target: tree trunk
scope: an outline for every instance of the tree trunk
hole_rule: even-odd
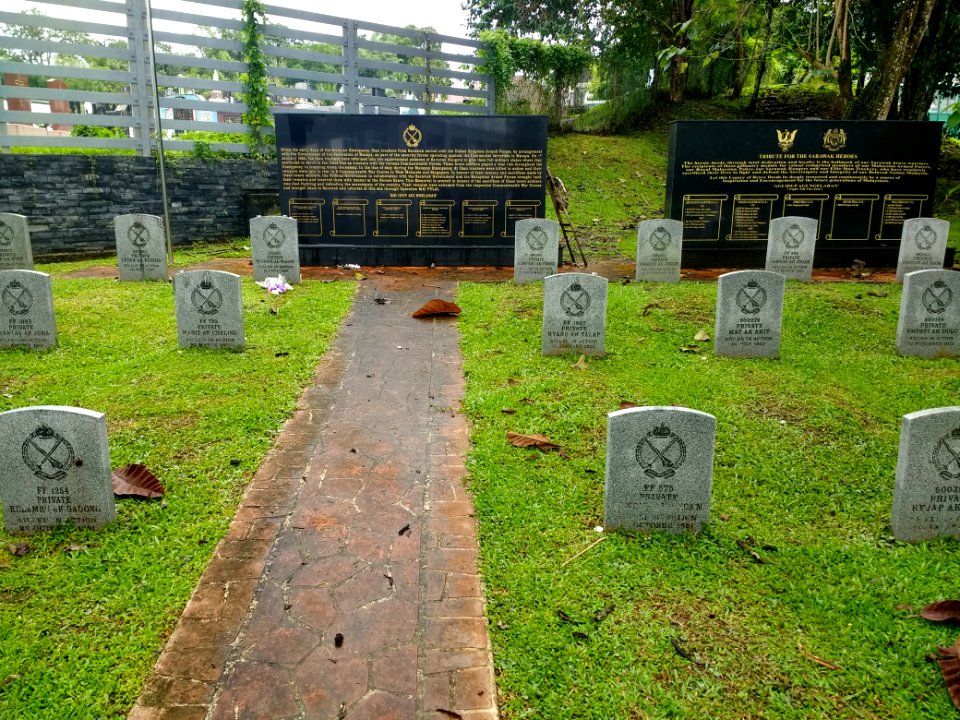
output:
[[[737,32],[737,55],[734,66],[734,70],[732,86],[732,98],[739,99],[742,93],[745,79],[745,56],[743,26],[746,9],[746,0],[739,0],[738,14],[736,30]]]
[[[930,18],[928,30],[918,48],[909,72],[905,78],[900,107],[900,118],[906,120],[925,120],[936,93],[937,87],[943,78],[952,75],[952,68],[956,66],[953,49],[960,43],[960,0],[948,0],[938,4]]]
[[[775,10],[777,6],[777,0],[767,0],[767,12],[765,33],[759,60],[752,97],[748,107],[748,111],[751,116],[755,114],[761,87],[762,80],[767,68],[767,60],[769,44],[773,29],[773,22]]]
[[[692,18],[694,0],[670,0],[669,7],[670,28],[676,33],[673,38],[675,46],[682,49],[689,47],[690,41],[687,32],[678,32],[680,27]],[[673,58],[670,65],[669,88],[668,98],[671,103],[679,103],[684,100],[686,85],[686,60],[682,55]]]

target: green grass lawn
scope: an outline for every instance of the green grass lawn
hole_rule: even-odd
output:
[[[77,406],[106,413],[113,468],[139,461],[153,470],[168,489],[162,502],[119,501],[116,521],[101,532],[64,529],[23,538],[0,533],[0,719],[118,718],[129,710],[219,539],[224,535],[242,494],[333,335],[352,298],[356,284],[309,282],[276,299],[244,278],[243,293],[247,347],[246,352],[178,348],[171,284],[54,278],[52,285],[60,346],[42,354],[19,349],[0,349],[0,411],[39,404]],[[24,556],[11,552],[22,541],[30,546]],[[48,271],[73,267],[43,266]]]
[[[712,335],[716,284],[685,282],[678,285],[610,284],[606,356],[575,369],[575,357],[541,357],[541,286],[463,285],[458,296],[473,447],[469,466],[480,526],[481,557],[503,718],[945,718],[955,714],[935,664],[923,661],[926,654],[954,641],[958,629],[932,625],[912,615],[927,602],[960,596],[960,544],[955,538],[908,544],[893,540],[889,526],[901,416],[915,410],[960,404],[960,360],[898,357],[894,343],[901,287],[894,285],[788,283],[780,360],[718,359],[707,341],[695,352],[681,352],[702,328]],[[606,416],[623,402],[645,405],[680,405],[711,413],[718,421],[711,522],[699,536],[595,532],[602,523]],[[504,435],[509,431],[544,434],[562,446],[563,454],[513,448]]]

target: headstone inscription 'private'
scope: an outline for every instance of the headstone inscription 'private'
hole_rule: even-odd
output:
[[[716,417],[702,412],[683,408],[654,406],[628,409],[609,413],[608,420],[605,490],[604,497],[604,525],[606,529],[626,528],[645,531],[696,532],[709,520],[716,425]]]
[[[946,407],[916,412],[904,415],[901,432],[891,524],[895,537],[902,540],[913,541],[948,535],[960,535],[960,407]]]
[[[811,280],[818,225],[815,219],[797,216],[790,216],[771,220],[767,243],[765,270],[782,274],[788,279],[794,279],[807,282]]]
[[[243,350],[245,343],[240,276],[227,272],[206,270],[182,271],[173,278],[178,339],[179,347],[235,348]]]
[[[115,217],[114,224],[120,281],[167,280],[167,263],[165,237],[163,221],[160,217],[146,214],[128,214]]]
[[[753,357],[777,357],[779,353],[785,286],[785,277],[778,273],[755,270],[747,270],[723,274],[718,279],[718,286],[714,341],[715,354],[721,356],[746,358]]]
[[[65,521],[71,521],[78,527],[99,529],[116,518],[105,417],[102,413],[78,408],[55,406],[34,406],[0,413],[0,494],[2,498],[4,523],[7,533],[22,535],[50,529]]]
[[[515,221],[514,281],[519,284],[538,281],[557,272],[559,257],[559,224],[554,220],[528,218]]]
[[[254,280],[260,282],[266,278],[281,275],[290,283],[297,284],[301,283],[301,275],[297,229],[297,221],[292,218],[284,216],[258,216],[250,220],[251,242]]]
[[[637,241],[637,253],[635,277],[636,281],[671,282],[679,282],[680,278],[683,226],[680,221],[665,219],[655,219],[642,221],[638,226]]]
[[[897,282],[902,282],[905,275],[910,272],[932,269],[943,269],[949,230],[949,221],[932,218],[911,218],[904,222],[896,273]]]
[[[0,270],[17,269],[34,270],[27,216],[13,213],[0,213]]]
[[[960,272],[948,270],[924,270],[905,274],[904,280],[896,339],[897,348],[900,354],[931,358],[938,357],[948,357],[960,355]]]
[[[561,273],[544,278],[543,308],[542,355],[555,355],[569,353],[580,353],[588,355],[602,355],[605,351],[605,330],[608,280],[597,275],[582,273]]]
[[[0,274],[0,347],[24,346],[33,349],[45,349],[57,345],[57,340],[51,282],[49,274],[28,270],[2,270]]]

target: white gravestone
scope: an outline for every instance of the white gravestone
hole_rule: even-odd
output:
[[[116,247],[120,281],[168,280],[165,234],[163,220],[157,216],[145,214],[128,214],[114,217]]]
[[[891,523],[894,535],[901,540],[914,541],[941,536],[960,535],[960,407],[947,407],[914,412],[904,416],[901,431]]]
[[[9,213],[0,213],[0,270],[16,269],[33,270],[34,268],[28,222],[27,217],[19,214]]]
[[[782,274],[788,279],[794,279],[807,282],[811,280],[818,226],[817,219],[798,216],[787,216],[771,220],[769,227],[765,270]]]
[[[198,347],[244,349],[245,343],[240,276],[227,272],[207,270],[183,271],[174,276],[174,292],[179,347]]]
[[[559,225],[556,221],[536,218],[528,219],[517,220],[515,227],[514,281],[518,284],[539,281],[557,272],[559,257]]]
[[[604,496],[604,527],[609,530],[619,528],[677,533],[698,531],[709,520],[716,427],[716,417],[702,412],[683,408],[654,406],[621,410],[608,414],[605,491]]]
[[[897,348],[900,354],[930,358],[960,356],[960,272],[948,270],[923,270],[905,274],[904,279],[896,338]]]
[[[912,218],[904,221],[897,265],[896,280],[902,282],[906,273],[930,269],[943,269],[949,230],[949,221],[932,218]]]
[[[637,254],[635,276],[636,281],[647,281],[673,283],[680,281],[683,226],[681,221],[666,219],[646,220],[639,224],[637,235]]]
[[[549,276],[544,279],[543,298],[542,355],[555,355],[569,353],[579,353],[589,355],[602,355],[605,351],[605,330],[608,280],[599,276],[583,273],[564,273]]]
[[[28,270],[2,270],[0,274],[0,347],[11,347],[22,346],[37,350],[50,348],[57,344],[57,339],[51,281],[49,274]]]
[[[101,413],[78,408],[55,406],[35,406],[0,413],[0,484],[5,530],[11,534],[24,535],[51,529],[63,522],[72,521],[77,527],[99,529],[116,518],[105,416]]]
[[[299,284],[301,280],[297,220],[286,216],[258,216],[250,220],[251,243],[254,281],[259,282],[267,278],[282,275],[290,284]]]
[[[755,270],[729,272],[718,277],[718,286],[714,335],[714,350],[716,355],[731,357],[777,357],[779,353],[785,286],[785,277],[778,273]]]

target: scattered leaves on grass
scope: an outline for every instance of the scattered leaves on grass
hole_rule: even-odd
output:
[[[8,549],[11,554],[15,556],[20,557],[27,555],[32,548],[30,544],[26,542],[23,542],[8,546]]]
[[[651,321],[649,325],[649,331],[654,332],[658,333],[663,331],[663,328],[654,322]]]
[[[710,336],[703,330],[701,328],[694,337],[694,342],[706,342],[710,340]]]
[[[429,301],[411,315],[415,318],[438,316],[458,316],[462,311],[460,307],[454,303],[440,299],[434,299]]]
[[[507,437],[512,446],[523,448],[534,447],[544,451],[560,450],[560,446],[543,435],[537,434],[528,435],[507,431]]]
[[[867,295],[872,297],[883,298],[888,297],[889,293],[887,291],[879,290],[871,290],[867,292]]]
[[[89,546],[85,545],[72,544],[67,547],[67,551],[71,553],[80,552],[85,553],[89,551]]]
[[[610,603],[601,610],[594,614],[594,622],[599,624],[605,619],[614,611],[616,607],[614,603]]]
[[[758,564],[766,564],[766,560],[748,545],[748,543],[743,540],[737,539],[736,544],[742,549]]]
[[[525,404],[530,405],[534,404],[534,401],[530,398],[525,397],[520,400],[520,402]]]
[[[571,367],[575,369],[582,370],[587,370],[588,366],[585,359],[585,355],[581,354],[581,355],[577,362],[573,363]]]
[[[501,408],[501,413],[509,415],[515,414],[516,412],[517,411],[513,408],[509,408],[505,407],[506,408]]]
[[[154,499],[163,497],[165,489],[156,476],[144,465],[136,463],[127,465],[112,472],[112,482],[114,495],[121,497],[138,497],[146,499]]]
[[[642,316],[648,316],[653,309],[660,309],[662,306],[658,303],[654,302],[652,303],[648,303],[642,310]]]
[[[945,600],[929,604],[919,611],[919,615],[928,621],[940,623],[945,622],[951,622],[956,623],[960,622],[960,600]]]
[[[627,401],[621,401],[619,405],[621,410],[630,408],[639,407],[636,403],[634,403]]]
[[[563,610],[558,608],[557,613],[557,617],[564,622],[574,624],[579,624],[581,621],[576,620]]]
[[[955,707],[960,711],[960,638],[953,646],[946,648],[938,648],[942,656],[935,659],[939,666],[951,699]]]
[[[696,654],[683,647],[678,639],[672,637],[671,642],[674,649],[679,656],[699,666],[706,666],[705,662],[698,658]]]
[[[698,345],[694,344],[687,344],[680,347],[679,351],[683,353],[699,353],[700,349]]]

